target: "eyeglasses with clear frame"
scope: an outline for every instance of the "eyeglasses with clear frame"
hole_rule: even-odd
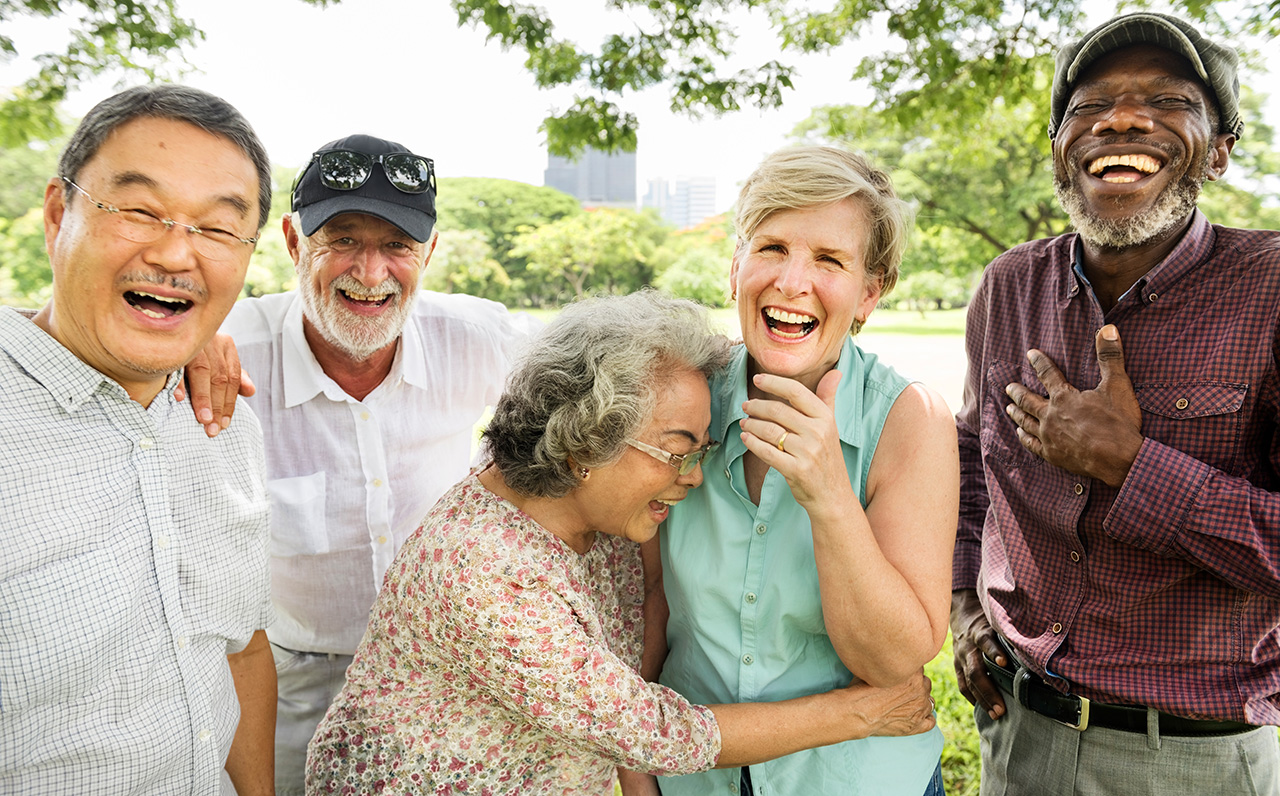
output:
[[[228,231],[216,228],[204,228],[179,222],[169,218],[161,218],[144,209],[122,209],[95,199],[85,190],[68,178],[60,177],[65,183],[78,191],[91,204],[109,214],[114,232],[124,239],[137,243],[145,244],[154,243],[176,226],[188,232],[188,239],[197,253],[210,260],[231,260],[239,254],[243,245],[253,246],[258,242],[258,237],[245,238]]]
[[[627,444],[677,469],[679,475],[686,475],[694,470],[705,457],[719,446],[719,442],[713,441],[695,451],[685,454],[673,454],[661,448],[633,439],[626,439]]]

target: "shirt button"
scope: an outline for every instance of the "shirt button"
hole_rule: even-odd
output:
[[[745,596],[745,601],[749,604],[754,604],[757,599],[757,594],[749,592]]]
[[[1077,495],[1082,495],[1084,488],[1082,484],[1076,483],[1073,488],[1074,493]]]
[[[385,535],[381,535],[377,538],[377,542],[380,544],[384,544],[387,542],[387,538]]]
[[[1056,622],[1052,625],[1051,629],[1054,634],[1060,634],[1063,628],[1062,624]]]
[[[765,534],[767,529],[765,524],[758,524],[755,529],[755,532],[759,535]]]
[[[368,411],[362,411],[360,418],[363,420],[369,420],[371,416]]]
[[[729,789],[730,793],[738,793],[738,787],[736,783],[730,782]]]
[[[169,545],[170,541],[169,537],[165,535],[158,536],[156,541],[157,545],[160,549],[167,549]]]
[[[209,740],[212,736],[212,732],[207,729],[200,731],[198,735],[198,739],[203,742]]]
[[[177,645],[179,649],[185,649],[188,644],[188,640],[186,636],[182,636],[177,639]]]
[[[1075,562],[1079,562],[1081,557],[1079,553],[1075,551],[1071,551],[1070,556],[1071,561]]]
[[[383,483],[382,479],[374,479],[372,483],[374,487],[380,487],[384,484]]]
[[[1189,401],[1185,398],[1179,398],[1175,403],[1175,407],[1179,410],[1185,410],[1189,405]]]
[[[154,446],[154,440],[149,437],[144,437],[139,440],[139,447],[143,450],[151,450]]]
[[[754,662],[754,657],[750,653],[742,655],[742,661],[744,665],[752,665]]]
[[[1149,301],[1154,302],[1158,300],[1159,296],[1158,294],[1153,292],[1153,293],[1149,294]]]

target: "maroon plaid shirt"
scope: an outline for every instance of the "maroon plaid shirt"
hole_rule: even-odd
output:
[[[954,588],[978,588],[988,615],[1024,663],[1057,687],[1106,703],[1147,705],[1184,716],[1280,725],[1280,436],[1276,427],[1280,411],[1280,233],[1212,227],[1198,211],[1191,227],[1176,249],[1105,314],[1074,266],[1077,235],[1032,242],[1009,251],[990,264],[968,312],[967,339],[969,366],[963,406],[957,417],[961,452],[962,504],[954,567]],[[1100,380],[1093,335],[1106,322],[1119,327],[1128,372],[1140,402],[1145,442],[1120,490],[1049,465],[1022,447],[1005,412],[1005,385],[1017,380],[1042,395],[1046,394],[1024,356],[1029,347],[1045,351],[1077,389],[1094,388]]]

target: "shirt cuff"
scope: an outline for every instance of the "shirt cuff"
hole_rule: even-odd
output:
[[[1211,467],[1182,452],[1146,437],[1103,525],[1104,530],[1116,540],[1165,556],[1184,527],[1202,487],[1213,472]]]
[[[981,544],[957,540],[954,550],[953,559],[953,590],[976,589],[982,558]]]

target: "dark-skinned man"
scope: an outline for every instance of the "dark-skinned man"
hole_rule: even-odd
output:
[[[1142,12],[1114,18],[1058,53],[1050,120],[1055,189],[1077,232],[1016,247],[990,264],[969,311],[967,335],[969,367],[963,407],[957,417],[962,459],[962,506],[955,561],[952,624],[960,689],[973,702],[983,746],[982,794],[1280,794],[1280,751],[1274,726],[1280,718],[1280,498],[1280,375],[1275,364],[1280,345],[1280,233],[1213,226],[1195,207],[1202,183],[1222,177],[1242,128],[1238,108],[1237,55],[1174,17]]]

